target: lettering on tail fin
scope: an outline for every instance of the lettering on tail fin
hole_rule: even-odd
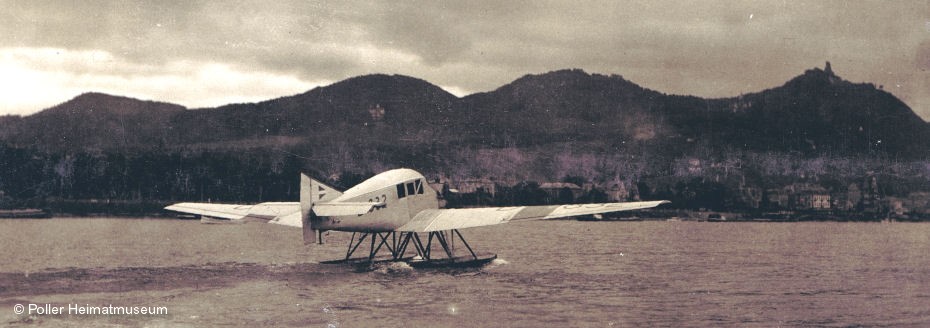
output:
[[[313,209],[314,204],[332,200],[343,194],[339,191],[320,182],[304,174],[301,174],[300,197],[300,202],[304,244],[317,243],[322,244],[321,233],[316,227],[318,226],[321,218],[314,214]]]

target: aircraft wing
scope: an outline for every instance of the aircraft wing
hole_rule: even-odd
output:
[[[468,228],[500,224],[513,221],[548,219],[575,216],[650,208],[670,202],[662,200],[658,201],[611,203],[603,203],[568,205],[523,206],[519,207],[499,207],[425,210],[417,214],[411,221],[396,229],[397,231],[412,232],[426,232]]]
[[[267,202],[253,205],[222,204],[206,203],[178,203],[170,205],[164,208],[168,210],[183,213],[233,220],[237,220],[250,217],[255,218],[274,221],[279,221],[283,218],[297,213],[299,216],[300,204],[295,202]]]
[[[290,214],[285,215],[277,217],[269,221],[269,223],[300,228],[302,227],[302,217],[300,212],[297,211]]]
[[[183,213],[219,218],[234,220],[240,219],[248,215],[251,205],[222,204],[202,203],[176,203],[164,208],[167,210]]]

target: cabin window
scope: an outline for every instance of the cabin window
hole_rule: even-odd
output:
[[[405,187],[403,183],[396,185],[397,191],[398,199],[403,198],[406,196],[406,191]]]
[[[423,194],[424,192],[423,187],[422,180],[417,180],[415,181],[415,185],[416,193],[419,194]]]
[[[407,194],[412,195],[416,193],[415,187],[413,182],[410,182],[406,184],[407,192]]]

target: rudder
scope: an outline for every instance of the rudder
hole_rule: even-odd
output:
[[[304,244],[316,243],[322,244],[321,231],[318,229],[320,217],[313,212],[313,207],[315,203],[325,202],[339,197],[342,193],[337,190],[309,177],[305,174],[301,173],[300,194],[300,202],[301,218],[303,233]]]

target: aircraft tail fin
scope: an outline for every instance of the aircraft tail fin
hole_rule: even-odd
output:
[[[343,193],[310,177],[305,174],[301,173],[300,194],[301,219],[303,232],[303,238],[305,244],[315,243],[322,244],[321,231],[318,229],[320,217],[315,214],[313,210],[314,204],[328,201],[336,198]]]

